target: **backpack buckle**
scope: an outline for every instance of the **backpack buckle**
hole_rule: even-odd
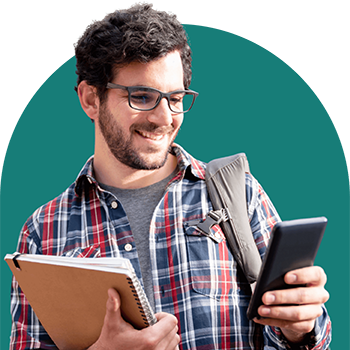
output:
[[[228,220],[228,216],[226,211],[225,209],[221,209],[216,211],[213,210],[209,212],[204,220],[198,224],[197,223],[197,228],[206,236],[210,238],[216,242],[219,243],[223,241],[223,239],[218,233],[213,230],[212,231],[212,226],[216,225]]]

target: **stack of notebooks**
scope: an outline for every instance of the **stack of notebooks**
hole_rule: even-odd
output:
[[[121,298],[121,312],[124,319],[138,329],[153,325],[156,321],[155,317],[140,283],[129,260],[122,258],[103,258],[91,259],[36,255],[22,254],[9,254],[4,258],[43,326],[59,349],[86,349],[98,339],[102,328],[106,310],[106,304],[108,297],[107,289],[112,288],[117,290]]]

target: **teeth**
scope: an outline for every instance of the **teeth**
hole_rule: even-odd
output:
[[[139,131],[140,135],[146,138],[148,138],[152,140],[158,141],[162,139],[163,137],[163,135],[158,135],[145,132],[143,132]]]

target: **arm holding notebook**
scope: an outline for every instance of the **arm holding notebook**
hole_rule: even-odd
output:
[[[158,322],[153,326],[145,328],[140,331],[136,329],[122,318],[120,310],[120,298],[118,293],[113,289],[109,289],[108,293],[109,297],[106,304],[106,314],[103,327],[99,338],[96,343],[91,346],[88,350],[116,349],[123,348],[123,350],[131,349],[140,350],[144,349],[165,350],[172,350],[177,348],[180,338],[176,331],[178,331],[177,320],[174,316],[166,313],[157,313]]]

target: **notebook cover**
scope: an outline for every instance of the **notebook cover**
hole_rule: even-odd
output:
[[[107,292],[109,288],[114,288],[119,292],[121,299],[121,309],[124,319],[133,324],[135,328],[141,329],[149,325],[141,309],[141,303],[136,294],[129,275],[118,273],[91,270],[79,268],[53,265],[17,260],[20,270],[15,265],[13,259],[5,259],[23,291],[43,326],[60,350],[73,349],[85,349],[93,344],[99,337],[103,324],[108,296]]]

